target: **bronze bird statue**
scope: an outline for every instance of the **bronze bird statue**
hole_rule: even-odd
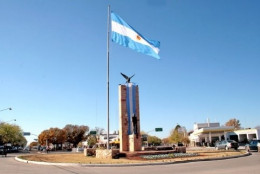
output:
[[[126,75],[122,73],[120,74],[126,79],[126,83],[130,83],[131,78],[135,75],[135,74],[130,77],[129,77]]]

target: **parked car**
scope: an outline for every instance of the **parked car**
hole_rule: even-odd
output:
[[[84,148],[78,147],[77,149],[76,147],[76,152],[83,152],[84,150]]]
[[[0,155],[5,156],[6,158],[7,154],[7,150],[5,146],[0,146]]]
[[[248,145],[247,143],[245,147],[247,151],[259,151],[260,147],[260,140],[252,140]]]
[[[46,147],[45,146],[41,146],[40,148],[40,152],[41,151],[45,152],[46,151]]]
[[[239,146],[237,142],[233,140],[222,140],[224,141],[217,142],[215,146],[216,150],[218,150],[223,149],[228,150],[232,148],[236,150],[237,150]]]
[[[29,152],[31,150],[29,146],[27,146],[22,150]]]

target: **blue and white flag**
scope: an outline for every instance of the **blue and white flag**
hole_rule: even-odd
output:
[[[158,56],[160,46],[160,42],[158,41],[150,40],[144,37],[133,28],[124,21],[121,17],[116,14],[112,12],[111,13],[111,23],[112,37],[112,41],[126,47],[128,47],[136,51],[147,55],[152,56],[158,59],[160,59],[159,54]]]

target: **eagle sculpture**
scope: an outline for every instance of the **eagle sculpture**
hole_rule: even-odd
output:
[[[126,75],[122,73],[120,74],[126,79],[126,83],[130,83],[131,78],[135,75],[135,74],[130,77],[129,77]]]

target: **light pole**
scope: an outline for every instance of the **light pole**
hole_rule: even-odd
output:
[[[12,120],[7,121],[4,123],[8,123],[12,121],[16,121],[16,119],[12,119]]]
[[[0,112],[7,110],[12,110],[11,106],[10,108],[7,108],[0,110]]]
[[[0,112],[7,110],[12,110],[12,108],[10,106],[9,108],[1,109]],[[11,119],[11,121],[12,121],[12,120]],[[15,121],[16,121],[16,120],[15,119]]]

